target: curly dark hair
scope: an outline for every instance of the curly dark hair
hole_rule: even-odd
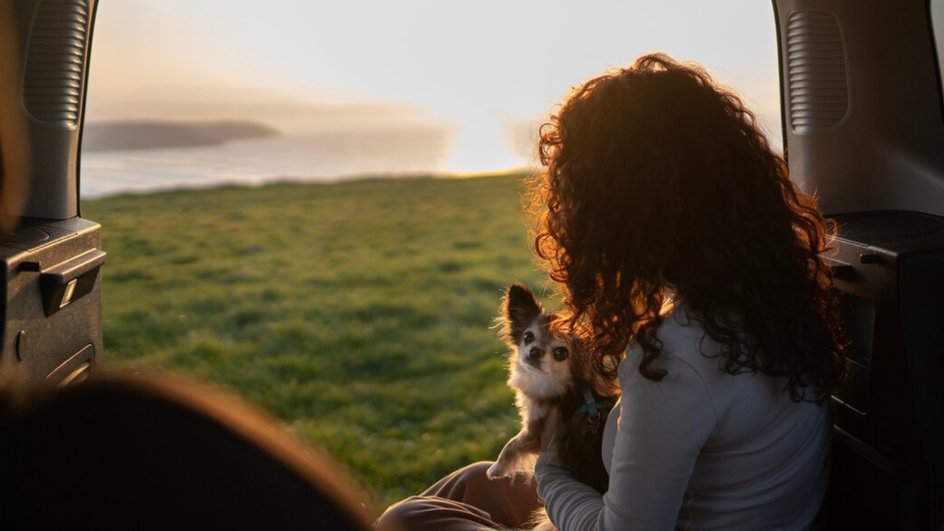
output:
[[[639,371],[649,379],[660,380],[666,373],[652,366],[662,347],[657,335],[668,290],[674,291],[689,313],[701,320],[707,334],[725,347],[718,356],[721,369],[732,374],[751,372],[784,378],[792,400],[824,401],[842,376],[844,342],[831,275],[824,256],[836,227],[822,217],[813,200],[790,181],[784,160],[771,149],[756,120],[737,95],[715,84],[703,67],[677,62],[662,53],[642,56],[630,67],[600,75],[577,87],[540,129],[540,159],[545,170],[530,180],[528,201],[533,212],[535,251],[562,292],[570,325],[592,344],[595,367],[612,379],[630,341],[637,341],[645,352]]]

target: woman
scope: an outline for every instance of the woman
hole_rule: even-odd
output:
[[[715,85],[705,71],[658,54],[641,57],[632,67],[596,77],[575,90],[541,131],[540,152],[545,171],[532,184],[532,202],[536,215],[536,251],[561,289],[572,327],[592,344],[597,371],[619,381],[623,396],[606,421],[602,454],[611,480],[605,496],[578,482],[556,462],[553,422],[548,423],[535,473],[537,490],[553,523],[560,529],[805,529],[814,520],[826,486],[830,424],[824,403],[841,376],[843,343],[828,269],[822,256],[828,245],[827,225],[812,200],[791,184],[783,160],[772,152],[756,121],[737,96]],[[490,515],[496,502],[467,495],[483,490],[479,464],[442,480],[451,485],[392,508],[388,521],[402,518],[408,528],[421,528],[441,498],[459,504]],[[526,487],[492,486],[490,494],[517,508],[531,504]],[[495,517],[466,526],[458,514],[438,525],[469,529],[521,525]]]

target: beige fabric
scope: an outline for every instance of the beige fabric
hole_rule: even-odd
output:
[[[542,505],[537,497],[535,484],[532,477],[520,477],[513,481],[507,479],[489,480],[485,474],[491,462],[479,462],[463,468],[445,477],[417,496],[410,497],[388,508],[377,522],[377,528],[385,531],[399,529],[406,531],[440,530],[445,531],[480,531],[484,529],[511,529],[524,527],[534,511]]]

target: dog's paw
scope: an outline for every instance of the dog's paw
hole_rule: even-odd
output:
[[[487,477],[491,480],[493,480],[505,477],[509,475],[505,470],[501,462],[496,462],[488,468],[486,473]]]

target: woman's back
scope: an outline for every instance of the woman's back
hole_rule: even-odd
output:
[[[827,409],[810,402],[792,401],[783,381],[759,374],[732,375],[720,369],[717,355],[723,347],[705,335],[702,325],[681,310],[665,319],[657,333],[663,347],[656,366],[668,372],[660,383],[645,379],[638,370],[642,355],[638,346],[631,349],[619,369],[623,397],[604,433],[603,457],[608,469],[621,468],[615,476],[624,485],[611,485],[614,521],[649,529],[676,522],[679,529],[803,529],[814,519],[826,486],[826,449],[829,443],[829,422]],[[668,475],[676,477],[673,487],[652,488]],[[617,442],[617,421],[627,434]],[[674,502],[663,497],[683,494]]]

